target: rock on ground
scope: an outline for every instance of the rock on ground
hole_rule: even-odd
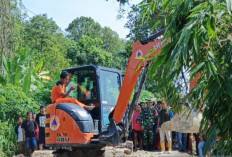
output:
[[[23,154],[19,154],[15,156],[12,157],[24,157],[24,155]]]
[[[53,150],[37,150],[39,151],[34,151],[34,154],[33,152],[32,157],[54,157],[53,152]]]

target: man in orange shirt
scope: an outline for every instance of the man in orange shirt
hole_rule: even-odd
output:
[[[95,107],[93,106],[87,106],[82,103],[78,101],[74,98],[66,98],[69,94],[71,91],[75,89],[75,86],[70,87],[70,89],[66,92],[65,93],[65,88],[66,86],[64,85],[68,84],[69,80],[69,73],[66,71],[62,71],[62,73],[60,75],[60,82],[59,80],[53,88],[51,93],[51,97],[52,103],[66,103],[64,102],[74,103],[80,106],[85,109],[90,111],[91,110]]]

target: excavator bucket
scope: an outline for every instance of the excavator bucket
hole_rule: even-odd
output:
[[[124,142],[123,139],[125,138],[123,138],[125,134],[125,130],[122,123],[120,124],[116,124],[116,123],[113,118],[112,120],[111,118],[110,123],[108,127],[108,130],[106,135],[101,135],[100,138],[100,142],[102,143],[106,143],[106,144],[115,146],[120,144],[120,143]]]

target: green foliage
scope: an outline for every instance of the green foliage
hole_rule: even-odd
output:
[[[116,0],[121,4],[125,4],[129,2],[129,0]]]
[[[148,92],[149,91],[154,94],[156,98],[160,98],[159,91],[158,87],[157,89],[157,84],[155,80],[153,80],[148,77],[145,83],[145,88]]]
[[[23,92],[22,92],[20,88],[9,84],[3,88],[4,87],[1,87],[0,92],[1,96],[0,97],[0,102],[1,106],[0,117],[1,120],[6,120],[10,117],[14,122],[16,118],[16,117],[20,115],[26,115],[27,110],[28,111],[32,111],[39,108],[38,104],[35,101],[31,99]]]
[[[28,97],[25,93],[21,91],[21,88],[13,86],[14,85],[8,84],[6,85],[8,86],[0,86],[0,102],[1,106],[0,111],[0,120],[1,118],[0,125],[0,149],[2,154],[0,155],[5,156],[13,156],[16,150],[16,135],[14,132],[14,128],[16,125],[16,121],[18,116],[23,116],[25,120],[25,118],[28,111],[38,112],[39,110],[39,104],[38,104],[32,99]]]
[[[110,64],[112,60],[112,54],[108,52],[103,50],[99,45],[103,44],[102,43],[102,40],[98,38],[93,39],[93,38],[86,36],[82,38],[81,38],[79,42],[78,41],[78,45],[77,58],[78,64],[82,65],[95,64],[103,66],[104,65],[106,66]]]
[[[30,97],[34,99],[32,100],[35,100],[38,104],[42,105],[46,105],[51,104],[51,91],[53,87],[60,78],[60,72],[56,72],[58,73],[52,78],[54,79],[47,82],[44,82],[42,87],[39,88],[31,93],[30,92]]]
[[[29,47],[31,48],[35,51],[34,52],[32,56],[32,66],[35,67],[42,62],[43,62],[43,66],[42,70],[46,70],[45,69],[49,71],[51,75],[55,75],[57,71],[59,71],[70,66],[69,62],[70,60],[65,58],[69,50],[69,46],[70,46],[72,42],[65,37],[60,31],[59,28],[56,23],[52,19],[48,19],[47,14],[42,14],[44,15],[38,15],[33,17],[29,20],[25,22],[24,31],[23,43],[21,44],[25,47]]]
[[[145,20],[141,17],[141,13],[146,9],[139,7],[139,5],[132,5],[131,8],[131,10],[128,15],[128,20],[126,24],[125,23],[125,27],[129,29],[130,31],[127,37],[129,37],[131,41],[135,41],[143,39],[148,37],[158,31],[162,29],[164,24],[160,25],[158,24],[164,23],[163,16],[158,13],[161,11],[157,10],[154,12],[150,12],[149,17],[150,15],[150,20]],[[156,23],[155,27],[154,24],[154,23]],[[162,22],[159,21],[161,20]]]
[[[30,94],[31,98],[37,102],[38,104],[42,105],[46,105],[51,104],[51,91],[55,83],[55,81],[51,81],[51,82],[46,83],[43,85],[44,86],[36,90],[31,93]],[[57,78],[56,82],[58,80]]]
[[[7,58],[3,55],[4,60],[3,61],[3,68],[4,74],[0,74],[0,84],[4,85],[8,84],[12,84],[16,87],[22,87],[22,91],[28,94],[30,90],[31,91],[36,89],[42,86],[43,76],[44,71],[41,71],[43,65],[42,61],[38,66],[36,66],[34,70],[32,69],[31,60],[31,56],[33,52],[34,51],[19,47],[12,58]]]
[[[141,92],[141,96],[139,100],[139,103],[144,102],[148,102],[150,100],[155,98],[154,94],[148,91],[144,90]]]
[[[3,156],[4,155],[3,150],[3,145],[4,139],[1,135],[0,137],[0,156]]]
[[[182,70],[186,70],[191,76],[190,80],[193,80],[198,74],[202,74],[196,86],[186,97],[191,103],[193,108],[204,108],[204,117],[202,121],[202,125],[205,124],[209,119],[211,122],[211,127],[216,128],[217,132],[213,131],[207,135],[210,139],[214,139],[217,134],[221,136],[221,140],[216,145],[216,147],[220,147],[220,150],[216,148],[214,152],[219,151],[220,155],[224,155],[228,156],[232,155],[231,146],[232,133],[231,132],[232,127],[230,123],[232,107],[231,103],[232,101],[231,71],[232,65],[231,53],[232,45],[232,40],[231,36],[232,28],[231,22],[232,18],[230,11],[231,7],[231,1],[220,0],[212,1],[205,1],[201,0],[195,1],[189,0],[185,1],[181,0],[173,1],[165,1],[155,0],[149,3],[143,2],[140,6],[147,6],[142,16],[147,17],[146,13],[151,11],[155,4],[159,4],[155,8],[162,8],[161,14],[165,16],[167,22],[166,25],[165,39],[173,39],[170,43],[166,44],[162,50],[160,55],[154,58],[150,72],[150,77],[157,82],[157,87],[162,91],[162,95],[172,104],[178,104],[180,98],[179,94],[183,88],[179,88],[178,81],[181,76]]]
[[[30,62],[30,58],[32,51],[29,51],[20,47],[16,53],[14,54],[13,58],[5,58],[4,54],[3,57],[3,65],[4,75],[1,75],[2,80],[0,83],[3,85],[8,84],[6,83],[14,85],[18,87],[21,86],[23,87],[23,91],[27,93],[29,92],[31,83],[31,75]]]
[[[82,17],[78,17],[70,23],[66,30],[68,33],[68,38],[73,41],[70,46],[67,57],[73,60],[71,62],[72,66],[92,64],[117,68],[124,70],[126,66],[128,56],[127,55],[126,46],[127,46],[125,41],[120,39],[117,33],[107,27],[102,28],[99,23],[95,22],[92,18]]]
[[[140,103],[143,102],[148,102],[150,100],[155,98],[154,94],[146,90],[142,90],[140,98],[138,102]],[[131,96],[130,100],[132,100],[134,95],[134,92]]]
[[[15,0],[0,0],[0,40],[0,65],[0,70],[4,70],[2,68],[3,61],[2,63],[3,55],[4,55],[8,57],[11,56],[19,44],[20,42],[19,37],[20,39],[20,30],[22,26],[22,22],[21,11],[18,7],[18,5],[19,1]]]
[[[69,34],[68,35],[69,38],[77,42],[83,37],[86,36],[88,36],[92,38],[99,37],[100,35],[101,28],[100,24],[96,22],[90,17],[85,17],[81,16],[80,18],[78,17],[71,22],[66,30]]]
[[[55,22],[51,19],[48,19],[46,14],[42,14],[44,15],[39,15],[35,16],[28,21],[25,22],[25,43],[28,44],[29,47],[33,47],[35,49],[39,50],[40,54],[41,53],[43,52],[45,47],[49,46],[49,43],[52,39],[52,35],[56,33],[58,29],[58,27]]]
[[[0,135],[0,152],[1,150],[0,155],[2,157],[6,157],[11,156],[15,154],[16,151],[17,153],[16,140],[16,136],[14,131],[14,127],[16,127],[10,123],[10,125],[8,121],[2,122],[4,121],[0,121],[0,128],[1,126]]]
[[[102,42],[102,46],[101,44],[102,49],[103,49],[110,52],[115,53],[122,50],[124,42],[121,40],[119,38],[118,34],[114,31],[108,27],[103,27],[105,28],[102,28],[100,33],[99,38],[101,38]],[[121,47],[121,50],[120,49]]]

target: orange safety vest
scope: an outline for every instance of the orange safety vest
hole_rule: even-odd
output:
[[[59,80],[53,88],[51,93],[51,97],[52,103],[74,103],[82,107],[83,108],[85,108],[85,105],[74,98],[64,98],[63,99],[62,94],[65,93],[65,86],[66,85],[62,84]]]
[[[51,100],[53,104],[58,98],[62,98],[62,94],[65,93],[65,86],[66,85],[62,84],[59,80],[53,88],[51,94]]]

